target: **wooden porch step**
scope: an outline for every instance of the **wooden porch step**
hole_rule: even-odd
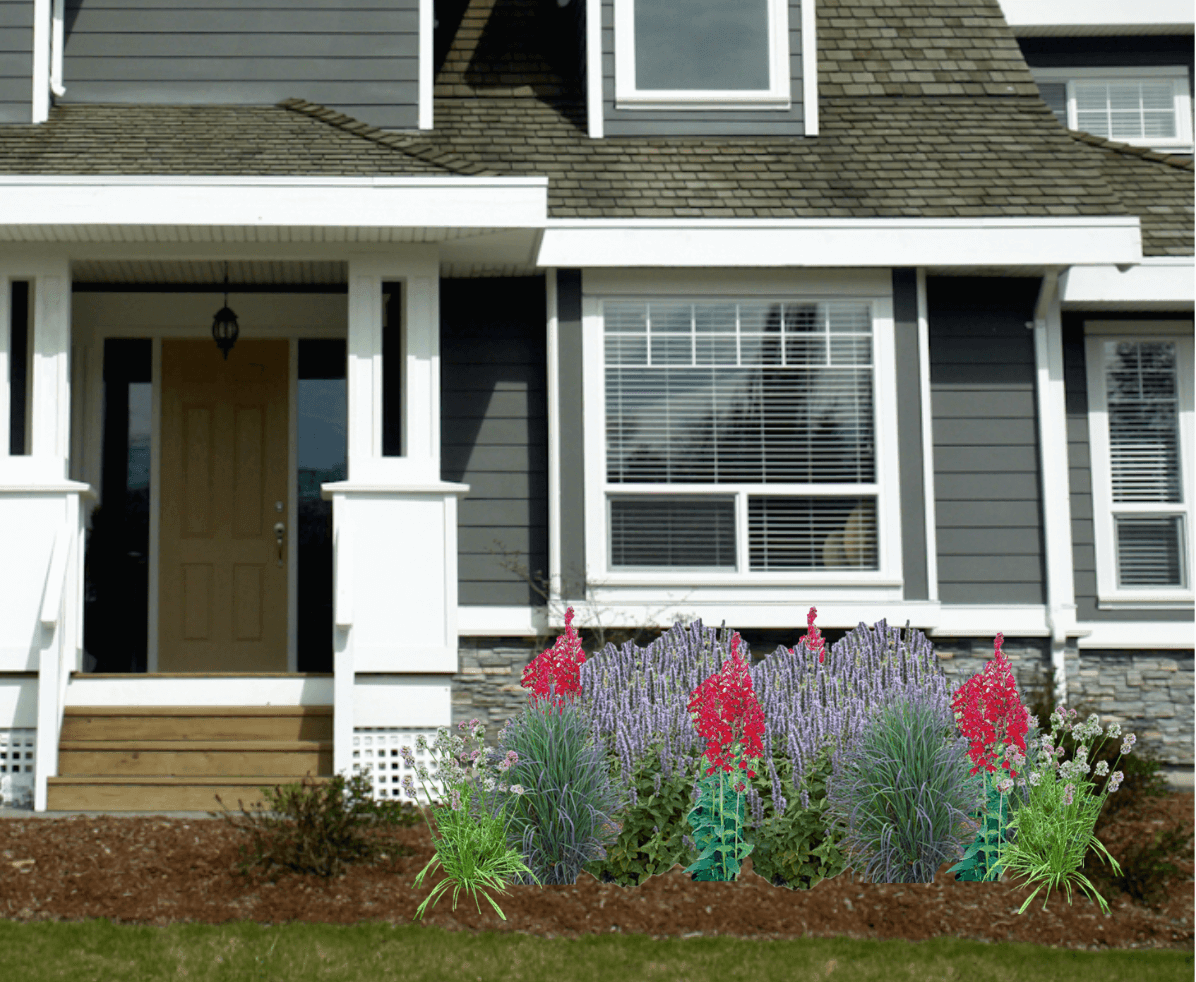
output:
[[[58,776],[49,779],[47,810],[127,811],[164,810],[219,810],[214,795],[219,794],[229,808],[236,810],[238,798],[248,804],[261,802],[260,788],[295,783],[307,775],[326,780],[333,774],[333,706],[119,706],[113,707],[67,706],[59,742]]]
[[[70,706],[65,709],[61,737],[61,741],[102,740],[176,740],[180,739],[249,741],[254,740],[331,740],[333,735],[333,706],[242,707],[233,706],[165,707],[142,706],[128,707],[92,707]]]
[[[218,793],[229,811],[237,811],[239,799],[248,807],[264,802],[260,788],[297,782],[294,776],[222,776],[163,777],[111,776],[61,776],[48,778],[48,811],[220,811],[220,804],[215,800]],[[329,780],[328,776],[313,777],[319,783]]]
[[[299,777],[305,774],[331,774],[333,765],[333,744],[331,740],[284,741],[276,740],[113,740],[61,740],[59,747],[59,772],[63,775],[168,775],[177,776],[241,774],[246,775],[263,774]]]

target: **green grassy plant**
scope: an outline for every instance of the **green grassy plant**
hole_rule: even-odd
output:
[[[191,982],[389,982],[508,982],[555,982],[566,978],[573,982],[754,982],[761,979],[832,979],[836,982],[1057,982],[1058,978],[1081,977],[1087,982],[1119,982],[1124,979],[1191,980],[1193,953],[1170,950],[1079,951],[1019,943],[985,943],[944,937],[922,942],[806,938],[790,941],[701,938],[655,940],[641,935],[606,935],[569,939],[546,939],[511,933],[450,931],[428,926],[290,924],[271,927],[242,922],[223,925],[119,926],[106,922],[18,924],[0,920],[0,945],[6,977],[29,982],[73,980],[128,982],[184,978]]]

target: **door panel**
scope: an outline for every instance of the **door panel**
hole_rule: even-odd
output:
[[[286,512],[288,453],[288,341],[240,341],[225,361],[211,341],[166,341],[162,343],[160,590],[158,669],[164,672],[285,672],[287,613],[286,536],[280,561],[273,525],[277,520],[291,526]]]

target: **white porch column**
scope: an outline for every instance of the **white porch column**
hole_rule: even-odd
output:
[[[58,739],[68,675],[80,667],[82,640],[83,538],[79,497],[92,491],[87,485],[68,480],[70,426],[70,273],[67,259],[0,262],[0,404],[0,529],[3,533],[3,561],[0,565],[0,671],[38,671],[38,689],[34,800],[36,810],[46,809],[47,778],[56,774]],[[11,299],[13,281],[29,283],[29,352],[27,382],[31,395],[27,403],[30,439],[24,455],[9,454]]]
[[[348,390],[348,480],[324,485],[322,495],[333,502],[335,549],[335,665],[334,768],[338,774],[352,770],[355,727],[398,726],[432,729],[452,722],[446,677],[433,698],[411,698],[402,685],[404,675],[430,695],[428,676],[447,676],[457,672],[457,495],[468,493],[468,486],[440,481],[438,255],[437,247],[413,247],[385,255],[349,259]],[[405,346],[402,368],[403,456],[382,457],[382,287],[387,281],[400,283]],[[364,674],[400,682],[393,700],[381,700],[365,685]]]

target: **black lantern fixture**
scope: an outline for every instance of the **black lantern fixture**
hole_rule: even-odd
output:
[[[225,266],[224,289],[224,305],[215,315],[212,326],[212,335],[225,360],[226,360],[239,335],[239,329],[237,317],[233,311],[228,307],[228,265],[226,261]]]

